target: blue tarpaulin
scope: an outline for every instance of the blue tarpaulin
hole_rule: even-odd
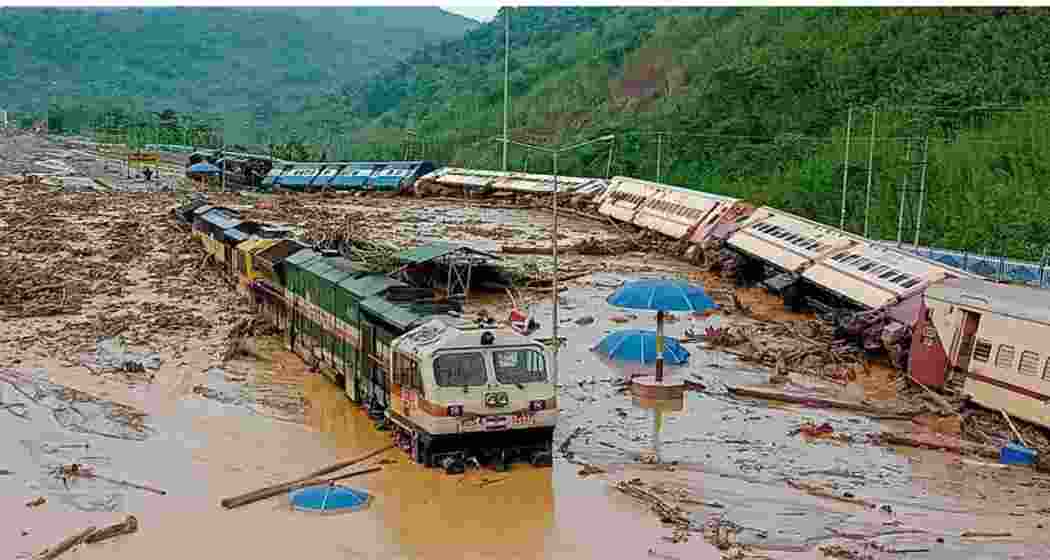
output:
[[[632,329],[611,333],[592,349],[597,352],[603,357],[620,361],[644,363],[653,363],[656,359],[656,332],[643,330]],[[678,365],[686,363],[690,354],[677,340],[665,337],[663,353],[665,363],[669,364]]]

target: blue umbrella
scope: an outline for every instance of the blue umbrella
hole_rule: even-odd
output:
[[[367,492],[343,486],[332,484],[324,484],[300,489],[290,492],[290,502],[296,510],[323,513],[335,513],[359,510],[367,506],[372,498]]]
[[[656,332],[636,329],[613,332],[605,337],[593,350],[610,359],[623,361],[647,363],[653,363],[656,358]],[[663,354],[664,361],[673,365],[686,364],[690,354],[676,339],[667,339],[665,343]]]
[[[642,280],[626,283],[607,298],[607,302],[617,307],[642,310],[661,311],[699,312],[715,307],[713,300],[705,294],[702,288],[682,281],[674,280],[654,279],[656,280]]]
[[[216,174],[221,173],[221,169],[209,163],[204,162],[193,165],[189,167],[189,172],[193,173]]]
[[[715,307],[714,302],[704,292],[702,288],[682,281],[662,279],[651,279],[626,283],[607,298],[608,303],[617,307],[640,310],[657,311],[656,351],[656,381],[663,382],[663,327],[664,311],[699,312]]]

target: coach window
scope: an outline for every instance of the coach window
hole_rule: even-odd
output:
[[[991,352],[992,345],[989,341],[980,339],[976,342],[972,360],[980,362],[988,362]]]
[[[1012,366],[1015,353],[1014,347],[1010,345],[1000,345],[996,356],[994,365],[998,368],[1009,368]]]
[[[504,384],[523,383],[546,382],[547,378],[545,366],[545,360],[543,354],[533,349],[517,349],[513,350],[494,351],[493,360],[497,381]]]
[[[1039,356],[1037,353],[1029,351],[1022,351],[1018,369],[1019,373],[1029,376],[1038,376],[1038,371]]]
[[[481,353],[472,352],[441,355],[434,361],[435,381],[438,386],[447,387],[482,386],[487,383],[487,376],[484,359]]]

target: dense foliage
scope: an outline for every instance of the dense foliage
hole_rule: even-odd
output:
[[[521,141],[563,145],[609,133],[618,134],[611,159],[608,146],[591,146],[561,160],[561,172],[591,175],[618,174],[637,176],[751,198],[837,225],[840,217],[848,110],[852,106],[846,226],[863,233],[869,158],[873,161],[870,235],[896,239],[901,187],[907,180],[903,239],[913,241],[916,220],[923,220],[921,243],[1036,258],[1050,238],[1045,178],[1050,155],[1045,104],[1050,88],[1050,21],[1040,9],[786,8],[744,9],[530,8],[511,11],[510,134]],[[499,167],[502,134],[503,14],[496,20],[440,48],[417,54],[345,100],[377,127],[413,127],[428,144],[426,157],[482,167]],[[550,172],[551,159],[537,152],[511,146],[511,168]],[[925,213],[920,219],[913,214],[923,180],[927,187]],[[930,136],[925,180],[920,171],[925,136]],[[868,141],[876,111],[876,142]]]
[[[374,8],[177,8],[44,9],[0,8],[0,97],[7,108],[40,111],[50,96],[135,96],[147,99],[151,109],[199,110],[214,111],[242,109],[268,114],[278,110],[296,110],[308,96],[335,91],[346,82],[364,78],[435,41],[458,37],[478,23],[436,8],[416,7]]]
[[[838,225],[846,182],[846,228],[896,240],[899,220],[904,222],[902,239],[913,241],[916,221],[922,220],[921,243],[1037,259],[1050,240],[1048,187],[1050,74],[1050,21],[1042,8],[558,8],[512,8],[509,75],[511,137],[520,141],[561,146],[611,133],[615,142],[595,144],[560,157],[559,172],[580,175],[630,175],[744,197]],[[421,157],[455,165],[500,168],[503,115],[504,12],[493,21],[380,69],[368,79],[343,73],[296,109],[272,114],[256,109],[198,119],[220,125],[228,141],[250,146],[311,146],[301,153],[313,158],[374,159]],[[550,173],[553,159],[539,151],[510,146],[509,168]],[[329,72],[318,50],[306,67]],[[195,130],[194,119],[179,115],[177,127]],[[918,196],[924,196],[924,214],[916,216]]]

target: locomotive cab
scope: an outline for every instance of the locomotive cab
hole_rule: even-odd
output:
[[[537,466],[550,464],[553,432],[558,416],[555,382],[551,375],[551,355],[543,345],[509,330],[463,330],[436,319],[394,339],[391,350],[391,399],[387,414],[395,428],[399,443],[415,460],[428,466],[441,465],[452,473],[462,468],[462,461],[494,462],[499,469],[516,460],[526,460]]]

